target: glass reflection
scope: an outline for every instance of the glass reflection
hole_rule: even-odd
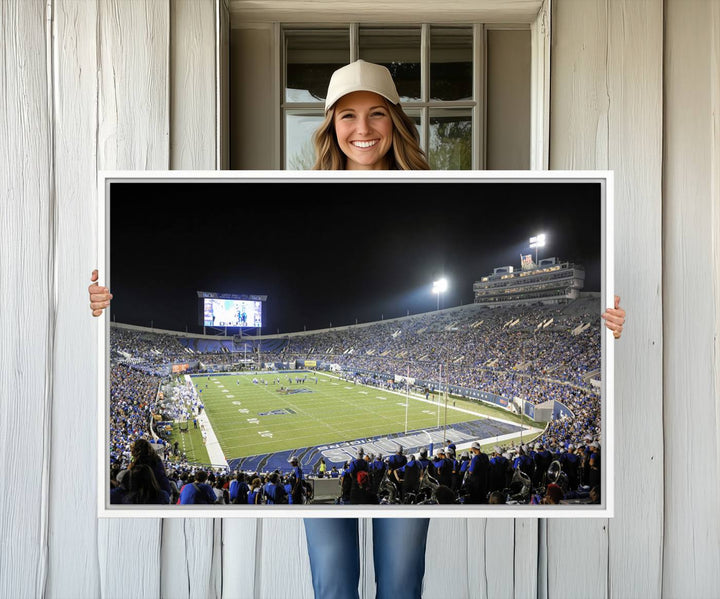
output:
[[[416,27],[386,29],[382,28],[359,28],[359,58],[386,66],[390,71],[395,82],[402,103],[421,100],[421,29]]]
[[[322,122],[323,114],[304,112],[286,113],[285,124],[285,137],[286,141],[285,160],[285,170],[311,170],[315,160],[315,155],[312,140],[312,134]]]
[[[433,170],[470,170],[472,162],[472,123],[470,109],[437,109],[430,112],[429,127],[430,134],[428,153],[429,164]]]
[[[432,27],[430,38],[430,99],[434,101],[448,101],[473,100],[473,45],[472,28],[468,27],[456,28],[440,28]]]
[[[286,84],[284,96],[286,102],[311,102],[324,101],[329,80],[333,72],[350,61],[349,29],[334,29],[319,31],[286,31],[285,36],[286,64]]]

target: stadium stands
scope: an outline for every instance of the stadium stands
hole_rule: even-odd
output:
[[[550,401],[563,404],[538,440],[560,464],[570,445],[592,454],[588,444],[599,441],[602,433],[600,392],[589,380],[600,378],[600,307],[598,295],[582,295],[576,300],[558,304],[470,305],[413,316],[333,329],[251,339],[207,339],[191,335],[171,334],[111,324],[111,366],[110,461],[116,470],[127,465],[130,443],[139,436],[164,442],[163,435],[152,426],[159,411],[178,420],[191,416],[179,405],[168,405],[157,392],[172,379],[173,367],[181,363],[186,372],[199,372],[205,369],[232,369],[243,356],[259,357],[263,363],[300,364],[310,360],[366,383],[407,374],[429,389],[472,390],[509,400],[520,396],[533,407]],[[282,469],[287,457],[248,456],[225,471],[215,468],[208,471],[217,476],[227,476],[237,467],[252,476]],[[166,443],[168,455],[175,453],[167,468],[179,485],[181,473],[189,476],[199,466],[187,463]],[[521,497],[508,491],[507,499],[530,504],[546,484],[544,473],[534,480],[541,481]],[[583,500],[589,489],[579,482],[574,489],[564,488],[567,499]],[[313,464],[320,456],[310,447],[303,456],[305,465]],[[503,451],[511,459],[524,448],[517,445]],[[590,473],[589,459],[583,452],[582,473]],[[581,474],[578,480],[587,483],[590,475]]]

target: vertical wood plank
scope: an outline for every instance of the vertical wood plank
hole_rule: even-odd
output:
[[[497,518],[479,519],[473,518],[468,520],[467,544],[468,580],[469,598],[480,599],[499,597],[514,597],[514,575],[515,540],[513,519]],[[532,551],[526,559],[534,559]]]
[[[212,520],[213,531],[212,529],[212,556],[207,593],[207,597],[217,599],[221,599],[223,595],[223,521],[217,517]]]
[[[101,592],[99,596],[105,599],[157,599],[160,595],[160,579],[161,519],[103,519],[99,521],[99,527],[97,558],[99,563]],[[132,575],[128,575],[127,568],[131,568]],[[58,593],[62,594],[62,589],[58,589]]]
[[[615,348],[615,518],[610,521],[547,521],[545,538],[547,550],[540,563],[547,563],[547,596],[644,596],[659,596],[662,547],[662,505],[657,494],[662,485],[662,371],[661,224],[658,217],[661,204],[662,158],[662,104],[661,100],[662,10],[661,2],[595,2],[577,3],[553,0],[551,169],[609,169],[615,171],[615,287],[628,314],[628,327]],[[592,549],[592,560],[582,553],[565,551],[579,540]],[[628,267],[633,256],[643,256],[643,268]]]
[[[607,86],[607,7],[604,1],[577,3],[555,0],[552,4],[551,94],[550,148],[550,169],[608,169],[608,122],[609,100]],[[602,598],[607,596],[607,521],[555,519],[548,519],[546,526],[546,542],[540,549],[544,554],[541,559],[548,569],[543,577],[547,584],[548,597],[567,597]],[[583,552],[568,550],[577,544],[577,539],[583,539],[583,545],[593,548],[594,559],[589,560]]]
[[[550,143],[550,168],[574,170],[583,169],[606,169],[608,165],[607,146],[607,136],[608,98],[605,79],[607,48],[607,17],[605,0],[596,0],[578,3],[571,0],[552,0],[552,11]]]
[[[216,136],[216,105],[217,87],[216,74],[215,11],[214,0],[171,0],[170,11],[171,19],[170,44],[170,168],[174,170],[213,170],[216,164],[215,140]]]
[[[212,170],[216,164],[216,17],[214,0],[170,0],[170,168],[184,170]],[[220,597],[222,586],[221,522],[213,519],[167,519],[163,527],[162,574],[162,592],[165,597]]]
[[[266,518],[260,520],[261,533],[259,537],[259,554],[256,563],[257,574],[255,591],[258,598],[274,598],[313,599],[313,594],[310,567],[303,520],[299,518]]]
[[[607,29],[606,5],[605,1],[575,3],[562,0],[552,0],[550,155],[550,169],[608,169],[608,94],[606,85]],[[608,567],[606,521],[555,519],[548,519],[545,526],[545,544],[540,547],[540,561],[548,570],[541,575],[546,583],[547,597],[570,598],[582,596],[586,599],[607,597],[607,571]],[[589,560],[583,552],[568,550],[576,545],[580,538],[584,547],[592,547],[593,559]]]
[[[523,598],[527,599],[537,597],[539,583],[538,579],[539,527],[540,519],[518,518],[514,520],[514,580],[513,597],[519,599]]]
[[[492,518],[487,520],[485,562],[488,597],[513,597],[515,585],[514,574],[515,552],[515,521],[511,519]],[[524,556],[520,559],[533,559],[534,553]]]
[[[219,573],[213,577],[213,567],[215,559],[220,560],[220,556],[215,551],[215,519],[195,519],[167,518],[162,521],[161,568],[161,596],[169,599],[219,597],[216,587],[220,584]]]
[[[169,79],[169,154],[170,170],[213,170],[216,164],[216,42],[215,9],[214,0],[170,0]],[[221,522],[211,519],[171,519],[163,521],[161,596],[174,599],[184,597],[193,598],[220,597],[222,585],[222,553],[214,549],[220,546]]]
[[[168,64],[169,2],[125,2],[121,0],[98,0],[99,49],[100,61],[99,85],[98,163],[101,170],[119,169],[164,170],[169,166],[169,94]]]
[[[53,499],[49,520],[47,597],[100,597],[100,576],[97,547],[98,527],[94,498],[97,487],[97,470],[95,463],[97,452],[97,369],[88,365],[96,361],[96,320],[92,318],[88,305],[87,288],[91,271],[97,266],[96,198],[97,48],[97,3],[75,0],[57,0],[53,3],[54,105],[54,181],[57,205],[55,258],[57,277],[56,307],[58,314],[54,352],[50,485],[50,495]],[[83,471],[83,476],[70,475],[74,471]]]
[[[259,570],[256,566],[259,553],[257,549],[257,531],[260,519],[225,519],[222,523],[223,530],[222,543],[222,599],[252,599],[260,595],[256,592],[255,577],[255,572]]]
[[[100,60],[98,105],[98,166],[100,170],[126,169],[149,170],[165,170],[169,164],[168,124],[168,88],[169,6],[168,2],[125,2],[118,0],[98,0],[99,49]],[[123,597],[156,597],[160,596],[162,520],[158,519],[116,520],[102,519],[99,523],[99,544],[102,596],[106,598]],[[112,277],[104,280],[112,288]]]
[[[717,167],[720,136],[718,125],[718,48],[720,44],[720,12],[714,2],[694,1],[680,2],[666,1],[665,106],[664,254],[665,258],[664,286],[665,386],[665,539],[663,562],[663,594],[667,596],[716,597],[720,583],[720,523],[717,516],[720,464],[718,357],[719,299],[717,295],[718,251],[717,213],[720,202]]]
[[[45,1],[36,0],[21,2],[1,2],[0,7],[0,62],[3,66],[0,81],[0,233],[0,387],[0,410],[3,416],[0,431],[0,452],[4,457],[0,480],[5,491],[0,499],[0,596],[20,598],[42,596],[47,573],[47,520],[50,503],[48,480],[50,453],[50,417],[52,406],[53,345],[55,316],[53,245],[54,195],[50,184],[52,164],[51,116],[48,111],[50,82],[47,78]]]
[[[609,591],[612,596],[627,597],[662,596],[663,504],[659,491],[664,485],[663,461],[664,457],[662,383],[663,358],[662,237],[663,107],[662,103],[663,5],[662,0],[648,0],[639,3],[632,0],[608,2],[608,28],[609,168],[615,172],[615,286],[628,315],[628,327],[621,340],[615,344],[615,518],[608,520],[609,564]]]
[[[556,519],[548,519],[547,534],[547,578],[548,597],[566,598],[603,599],[607,597],[608,578],[607,561],[608,549],[607,520],[599,520],[595,522],[587,522],[576,520]],[[579,547],[588,548],[587,552],[578,549]]]
[[[423,583],[423,599],[447,598],[466,599],[472,597],[468,580],[469,563],[473,557],[470,547],[468,519],[460,518],[431,518],[428,532],[426,554],[426,568]]]

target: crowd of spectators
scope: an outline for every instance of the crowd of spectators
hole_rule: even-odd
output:
[[[578,444],[566,443],[544,445],[540,441],[483,451],[476,442],[469,450],[457,451],[451,442],[429,455],[426,448],[406,456],[402,451],[390,456],[359,453],[357,458],[347,461],[340,470],[333,468],[327,476],[337,480],[336,504],[385,504],[389,503],[462,504],[490,504],[599,503],[601,484],[601,452],[599,442],[594,440]],[[313,503],[313,486],[309,479],[293,468],[286,472],[232,471],[222,468],[163,462],[146,441],[140,438],[132,446],[130,463],[123,467],[116,465],[111,468],[110,504],[156,504],[179,505],[198,504],[231,505],[260,504],[264,505]]]
[[[313,487],[302,474],[298,477],[298,473],[292,470],[284,473],[279,470],[268,472],[231,471],[225,468],[165,462],[156,455],[154,466],[140,460],[133,459],[126,467],[112,466],[110,473],[110,504],[221,505],[240,505],[253,504],[260,505],[310,503],[313,497]],[[142,445],[144,440],[140,439],[135,445]]]
[[[360,449],[356,458],[347,461],[339,472],[337,504],[395,503],[418,504],[515,504],[524,505],[554,503],[599,503],[601,487],[600,466],[600,443],[594,439],[576,445],[569,443],[553,443],[546,445],[539,441],[528,444],[516,444],[503,448],[497,446],[487,452],[476,441],[466,450],[458,451],[452,441],[429,455],[427,447],[406,456],[402,449],[390,456],[365,455]]]
[[[565,499],[572,499],[581,488],[587,497],[589,488],[600,486],[590,460],[592,455],[599,465],[598,441],[601,437],[601,406],[598,392],[588,379],[600,377],[600,323],[598,298],[585,298],[568,305],[541,305],[487,308],[472,305],[400,319],[287,337],[280,351],[262,356],[267,361],[289,362],[310,359],[335,364],[344,375],[361,383],[401,388],[394,375],[406,375],[426,382],[429,387],[445,385],[475,389],[507,398],[520,397],[536,405],[554,399],[568,407],[572,415],[552,420],[536,443],[552,457],[537,461],[538,446],[516,445],[488,458],[489,463],[506,460],[505,485],[500,489],[488,487],[480,502],[497,501],[504,492],[505,501],[541,502],[549,483],[559,486]],[[191,388],[172,384],[172,395],[164,396],[172,377],[166,374],[168,364],[188,358],[188,351],[179,336],[111,327],[111,361],[110,457],[116,500],[128,502],[125,486],[136,487],[151,478],[144,468],[131,468],[133,442],[143,439],[163,447],[162,457],[174,456],[166,472],[170,490],[160,487],[171,503],[195,501],[202,497],[211,498],[205,487],[211,487],[218,503],[232,503],[229,487],[239,484],[235,473],[190,465],[152,426],[157,420],[186,421],[200,410]],[[242,473],[244,485],[251,489],[258,478],[260,487],[247,495],[258,502],[268,502],[268,485],[281,497],[287,473]],[[534,464],[524,494],[513,491],[513,479],[529,457]],[[200,364],[225,364],[234,359],[225,352],[193,355]],[[442,485],[441,496],[461,502],[465,496],[460,486]],[[547,471],[552,461],[562,465],[562,476],[556,481],[547,481]],[[571,454],[581,463],[579,474],[568,474],[573,470]],[[131,497],[155,498],[149,490]]]
[[[391,387],[403,386],[393,381],[396,375],[406,375],[425,384],[431,389],[446,385],[478,390],[509,399],[519,397],[535,405],[556,399],[571,411],[572,417],[552,420],[542,442],[567,441],[578,443],[588,434],[598,439],[601,434],[601,405],[599,392],[589,380],[600,378],[600,334],[599,299],[590,297],[562,306],[528,305],[492,309],[472,306],[402,319],[290,338],[278,361],[313,359],[331,361],[359,382]]]
[[[149,438],[153,416],[157,409],[158,394],[161,379],[137,370],[125,364],[113,364],[110,371],[110,396],[109,429],[110,457],[111,465],[130,461],[132,443],[139,438]]]

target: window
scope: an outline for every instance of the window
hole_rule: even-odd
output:
[[[427,25],[383,26],[356,25],[321,28],[285,28],[282,32],[283,62],[282,110],[284,168],[288,170],[306,170],[311,168],[314,161],[311,135],[322,120],[324,112],[323,102],[331,74],[337,68],[359,58],[387,66],[394,77],[403,108],[417,123],[422,147],[426,150],[431,167],[436,170],[463,170],[484,168],[485,120],[484,84],[485,80],[485,38],[483,25]],[[528,90],[529,94],[529,56],[528,52]]]

